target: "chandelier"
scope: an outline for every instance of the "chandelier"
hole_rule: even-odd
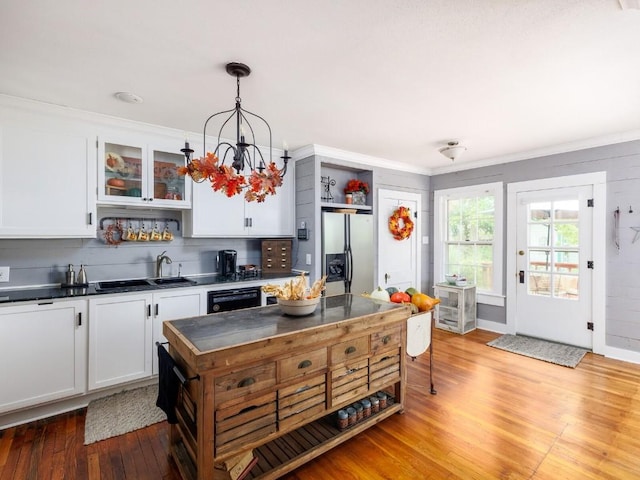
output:
[[[240,79],[249,75],[251,71],[247,65],[241,63],[233,62],[226,65],[226,70],[228,74],[236,77],[237,91],[234,108],[213,114],[204,122],[203,143],[204,157],[196,159],[191,158],[194,151],[186,140],[182,151],[185,156],[185,166],[177,168],[180,175],[188,175],[196,182],[210,181],[214,191],[219,191],[230,197],[243,192],[246,201],[263,202],[267,195],[275,195],[277,187],[281,187],[290,157],[285,145],[283,157],[283,165],[280,170],[272,159],[272,146],[271,129],[265,118],[241,108]],[[260,121],[268,131],[269,141],[268,159],[264,155],[256,143],[254,128],[249,121],[249,117]],[[212,118],[221,122],[217,137],[218,142],[213,152],[208,152],[206,147],[207,127]],[[224,139],[235,138],[235,145]]]

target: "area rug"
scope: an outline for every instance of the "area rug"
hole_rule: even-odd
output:
[[[126,433],[166,420],[166,414],[155,405],[159,386],[155,384],[121,392],[102,398],[91,401],[88,406],[85,423],[85,445]]]
[[[560,365],[572,368],[576,367],[587,352],[587,350],[576,347],[519,335],[515,335],[505,334],[487,343],[487,345],[514,353]]]

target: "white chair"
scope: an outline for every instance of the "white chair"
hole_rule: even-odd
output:
[[[419,314],[413,315],[407,319],[407,326],[406,353],[414,359],[429,349],[429,359],[430,393],[435,395],[438,392],[434,389],[433,378],[433,348],[432,343],[433,321],[433,310]]]

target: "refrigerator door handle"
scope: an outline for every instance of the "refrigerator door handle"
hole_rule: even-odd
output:
[[[349,246],[347,252],[348,275],[348,279],[349,285],[350,285],[353,279],[353,256],[351,246]]]

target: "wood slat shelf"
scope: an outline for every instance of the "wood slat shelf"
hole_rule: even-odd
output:
[[[335,425],[335,413],[328,415],[310,423],[304,425],[255,449],[254,453],[258,458],[258,462],[251,470],[245,478],[249,480],[270,480],[278,478],[302,465],[311,459],[337,446],[392,415],[402,412],[402,405],[393,403],[394,399],[390,394],[389,399],[391,404],[386,408],[344,430],[338,429]],[[185,479],[197,479],[196,467],[183,442],[178,442],[173,449],[180,460],[178,463],[181,473]]]

